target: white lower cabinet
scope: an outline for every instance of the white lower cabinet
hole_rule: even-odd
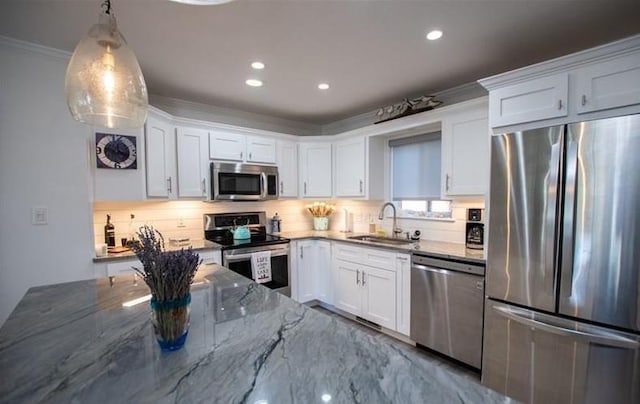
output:
[[[396,292],[397,294],[395,260],[391,258],[387,262],[387,256],[395,258],[395,253],[381,250],[357,247],[336,243],[333,250],[333,263],[334,307],[373,322],[392,330],[396,330]],[[379,267],[365,264],[381,265]]]
[[[297,301],[303,303],[316,300],[329,304],[333,304],[333,296],[330,257],[330,242],[323,240],[302,240],[291,243],[291,250],[296,253],[291,261],[291,270],[292,298]]]

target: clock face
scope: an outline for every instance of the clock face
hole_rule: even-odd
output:
[[[97,168],[124,169],[137,169],[137,160],[136,137],[114,134],[96,133],[96,144]]]

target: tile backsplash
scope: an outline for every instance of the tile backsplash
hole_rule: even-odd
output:
[[[166,240],[188,238],[194,240],[203,239],[203,214],[210,213],[265,211],[268,219],[277,212],[282,219],[282,232],[312,230],[312,217],[304,207],[315,200],[280,200],[259,202],[219,202],[211,203],[199,201],[151,201],[129,202],[95,202],[93,212],[94,234],[95,243],[104,243],[104,228],[107,213],[111,215],[111,221],[115,227],[117,246],[122,238],[129,236],[130,214],[135,214],[134,223],[136,227],[146,224],[151,225],[161,232]],[[452,202],[453,221],[398,218],[398,226],[405,231],[421,230],[423,239],[459,243],[465,243],[466,208],[484,208],[484,199],[457,201]],[[367,233],[371,222],[383,228],[390,234],[392,223],[392,218],[386,218],[382,221],[378,221],[378,213],[383,201],[334,200],[336,211],[330,218],[330,229],[338,231],[344,229],[344,211],[345,207],[353,216],[353,231],[359,233]]]

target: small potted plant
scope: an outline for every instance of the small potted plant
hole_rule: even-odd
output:
[[[140,274],[150,290],[152,296],[151,301],[152,316],[154,329],[157,340],[162,350],[171,351],[179,349],[184,345],[188,332],[190,317],[190,305],[191,299],[190,288],[197,270],[201,262],[199,255],[190,248],[172,251],[165,251],[163,237],[161,233],[149,226],[142,226],[137,233],[138,239],[131,247],[142,264],[142,269],[133,268]]]
[[[315,203],[306,206],[307,210],[312,214],[314,218],[313,220],[314,230],[328,230],[329,225],[329,221],[328,217],[332,214],[335,209],[335,205],[330,204],[323,202],[313,202]]]

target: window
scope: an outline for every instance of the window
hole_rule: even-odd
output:
[[[439,200],[441,192],[441,132],[436,132],[410,137],[390,140],[389,145],[391,149],[391,180],[392,198],[400,209],[400,215],[407,217],[426,217],[451,218],[451,202]]]

